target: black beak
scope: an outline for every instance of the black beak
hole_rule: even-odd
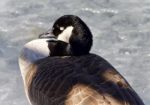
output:
[[[57,37],[53,35],[51,31],[50,31],[43,33],[39,35],[39,38],[55,38]]]

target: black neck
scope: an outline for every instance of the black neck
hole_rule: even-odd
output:
[[[71,55],[70,50],[71,49],[67,47],[69,47],[69,44],[65,42],[61,41],[49,41],[50,57],[51,56],[66,56]]]

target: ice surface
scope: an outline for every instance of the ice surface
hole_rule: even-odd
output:
[[[36,0],[2,0],[0,3],[0,105],[29,105],[25,97],[24,93],[22,80],[17,61],[19,53],[23,45],[28,41],[37,37],[37,35],[49,29],[52,25],[55,20],[60,16],[66,14],[73,14],[77,15],[83,19],[91,29],[94,36],[94,43],[93,48],[91,52],[95,53],[103,57],[109,61],[129,82],[136,91],[144,101],[146,105],[150,103],[150,64],[150,5],[150,0],[86,0]]]

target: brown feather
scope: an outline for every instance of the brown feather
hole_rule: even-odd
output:
[[[28,72],[27,77],[28,90],[28,94],[32,104],[35,105],[145,105],[139,97],[127,82],[107,61],[100,57],[96,55],[92,54],[88,54],[88,55],[81,56],[75,57],[77,56],[67,57],[49,57],[42,59],[35,63],[37,69],[30,72]]]

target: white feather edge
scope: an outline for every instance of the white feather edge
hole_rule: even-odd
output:
[[[28,96],[26,84],[24,83],[26,83],[25,80],[26,74],[28,71],[30,67],[30,66],[34,64],[34,62],[38,60],[49,56],[50,52],[49,48],[48,47],[48,39],[35,39],[37,40],[33,40],[24,45],[24,46],[21,52],[19,59],[19,65],[20,69],[24,84],[25,92],[28,100],[31,105],[32,105],[30,101]]]
[[[35,39],[37,40],[33,40],[24,45],[24,46],[21,52],[19,59],[19,64],[22,76],[24,78],[26,74],[27,70],[28,67],[36,61],[43,58],[48,57],[50,53],[50,51],[48,47],[48,39]]]

